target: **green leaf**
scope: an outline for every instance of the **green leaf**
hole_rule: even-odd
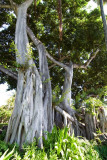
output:
[[[9,160],[12,156],[14,152],[14,147],[13,150],[7,154],[8,150],[6,150],[4,154],[1,156],[0,160]]]

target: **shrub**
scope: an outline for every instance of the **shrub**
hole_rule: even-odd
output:
[[[90,144],[88,140],[79,139],[75,137],[73,136],[75,135],[69,136],[68,133],[68,128],[65,128],[61,130],[57,130],[57,129],[55,126],[52,132],[47,134],[47,140],[44,141],[44,146],[45,150],[48,154],[48,157],[50,154],[52,150],[58,159],[65,160],[71,159],[76,160],[83,160],[100,159],[99,153],[93,148],[95,144]]]
[[[9,120],[13,110],[15,98],[15,95],[14,95],[8,99],[7,104],[0,107],[0,123],[8,123]]]

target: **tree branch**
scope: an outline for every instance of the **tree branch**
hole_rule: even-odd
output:
[[[12,1],[14,0],[9,0],[12,8],[13,8],[14,11],[17,16],[17,9],[18,5],[14,2]]]
[[[41,41],[37,39],[31,29],[27,26],[27,32],[29,36],[37,48],[40,46],[38,45],[43,45],[44,47],[44,45]],[[75,64],[73,64],[73,68],[80,68],[87,69],[87,68],[91,62],[96,56],[99,51],[99,50],[98,48],[94,54],[90,56],[89,60],[83,65]],[[56,60],[46,51],[46,56],[53,62],[57,65],[65,69],[66,70],[68,70],[69,67],[66,65]],[[52,68],[54,65],[53,63]]]
[[[8,5],[0,4],[0,8],[11,9],[12,9],[16,12],[14,13],[17,13],[17,9],[18,5],[14,2],[11,0],[9,0],[10,4],[11,5]]]
[[[42,42],[36,38],[32,30],[27,26],[27,32],[30,38],[33,42],[36,47],[38,47],[41,43],[42,45]]]
[[[0,4],[0,8],[11,9],[13,7],[10,5],[4,5]]]
[[[44,46],[42,42],[36,38],[34,34],[31,29],[27,26],[27,32],[29,36],[33,42],[36,46],[38,49],[39,45],[40,45]],[[62,63],[57,61],[58,60],[55,60],[46,50],[46,55],[51,61],[60,66],[66,70],[68,69],[68,67]]]
[[[21,4],[19,4],[27,7],[27,8],[32,4],[33,0],[26,0]]]
[[[70,57],[66,57],[64,56],[59,59],[60,62],[64,60],[65,59],[69,58]],[[55,63],[53,64],[50,66],[49,67],[50,70],[52,68],[57,65]]]
[[[56,60],[47,52],[46,51],[46,56],[53,62],[57,65],[65,69],[66,70],[68,70],[68,66],[67,66],[64,64]]]
[[[78,68],[87,69],[87,68],[91,62],[96,56],[100,50],[98,48],[95,53],[92,55],[90,55],[90,57],[86,63],[82,65],[76,64],[73,65],[73,68]]]
[[[3,65],[0,65],[0,71],[2,71],[2,72],[16,80],[18,79],[17,73],[11,71],[3,67]]]
[[[95,53],[91,56],[90,57],[88,61],[86,63],[86,67],[88,67],[91,62],[96,56],[99,51],[99,49],[97,49]]]
[[[59,107],[57,106],[55,106],[55,110],[65,117],[66,117],[72,122],[74,122],[74,118],[69,115],[69,114]]]

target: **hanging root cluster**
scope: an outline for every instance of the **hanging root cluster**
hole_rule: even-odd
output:
[[[23,72],[19,71],[18,83],[17,88],[17,92],[14,110],[10,120],[9,123],[9,124],[6,137],[6,142],[10,142],[11,143],[15,142],[21,146],[24,142],[32,142],[34,137],[40,138],[39,142],[39,146],[43,145],[42,144],[42,115],[43,111],[42,96],[42,83],[36,67],[31,67],[33,68],[28,69],[25,74]],[[39,106],[39,111],[38,109]]]
[[[58,128],[64,128],[62,127],[68,126],[70,128],[69,133],[71,136],[73,132],[75,135],[76,136],[81,136],[87,138],[89,140],[93,139],[94,137],[95,139],[96,134],[96,132],[97,134],[99,130],[101,134],[102,133],[107,133],[107,119],[106,110],[103,108],[98,110],[96,115],[94,115],[91,113],[84,111],[84,113],[83,114],[77,113],[75,111],[74,115],[71,115],[62,109],[60,108],[62,107],[55,106],[54,109],[55,107],[55,112],[54,116],[55,118],[55,122],[56,126],[60,127]],[[79,120],[80,119],[82,120]]]

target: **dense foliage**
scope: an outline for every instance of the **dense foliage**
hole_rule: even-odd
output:
[[[89,107],[98,109],[100,107],[104,106],[106,108],[107,103],[106,99],[107,95],[107,86],[106,86],[102,88],[98,88],[96,89],[92,87],[93,88],[84,91],[84,90],[78,93],[76,97],[75,98],[75,108],[78,108],[82,106],[83,105],[88,108]]]
[[[8,123],[10,117],[12,113],[14,105],[15,95],[14,95],[8,99],[7,104],[0,107],[0,124],[3,123]]]
[[[96,49],[99,48],[100,52],[87,70],[77,69],[79,70],[74,70],[74,76],[72,89],[73,93],[73,97],[74,99],[76,94],[82,90],[87,90],[93,87],[96,89],[103,86],[107,85],[106,77],[107,73],[107,54],[105,53],[105,49],[104,36],[103,27],[100,15],[100,12],[98,8],[87,14],[85,7],[88,1],[89,0],[84,0],[80,1],[76,0],[75,2],[66,0],[62,1],[62,14],[63,32],[62,41],[60,41],[59,36],[59,22],[57,10],[58,6],[57,1],[40,1],[38,0],[36,4],[36,9],[33,5],[29,8],[27,20],[28,25],[30,26],[35,34],[45,45],[50,54],[55,58],[60,61],[62,57],[67,57],[63,61],[64,63],[68,63],[70,59],[73,63],[82,64],[88,59],[91,52],[95,52]],[[15,52],[9,49],[14,38],[14,34],[16,18],[11,10],[4,9],[0,9],[1,22],[1,27],[6,24],[7,28],[5,27],[0,33],[0,39],[1,43],[0,48],[0,54],[1,64],[17,71],[14,61],[15,59]],[[52,86],[54,90],[56,84],[62,86],[64,78],[64,73],[62,69],[56,66],[54,66],[50,71],[52,82]],[[1,83],[7,80],[10,85],[10,88],[16,87],[16,81],[12,81],[10,77],[1,73]],[[36,65],[38,65],[38,56],[36,48],[32,45]],[[1,4],[9,4],[7,0],[3,0]],[[49,67],[53,63],[49,61]],[[17,3],[23,2],[19,0]]]
[[[79,139],[74,137],[73,135],[71,136],[68,135],[68,130],[70,129],[66,128],[58,131],[56,127],[54,127],[52,133],[46,133],[47,135],[47,140],[44,140],[44,146],[43,150],[40,150],[37,146],[37,142],[35,141],[30,145],[25,145],[23,146],[23,150],[19,151],[19,149],[17,145],[15,145],[15,147],[12,151],[12,149],[14,145],[5,144],[4,142],[0,141],[0,154],[1,154],[5,153],[4,158],[0,158],[3,160],[6,159],[6,155],[8,160],[10,156],[14,159],[21,160],[21,159],[25,160],[29,159],[34,160],[59,160],[57,159],[66,160],[71,160],[69,159],[78,160],[99,160],[103,159],[102,160],[106,159],[107,153],[107,146],[105,145],[98,144],[96,143],[98,142],[94,141],[89,142],[88,140],[84,139]],[[9,151],[7,151],[8,147],[9,149]],[[9,153],[7,153],[4,151],[6,151]],[[99,142],[100,144],[100,141]]]

